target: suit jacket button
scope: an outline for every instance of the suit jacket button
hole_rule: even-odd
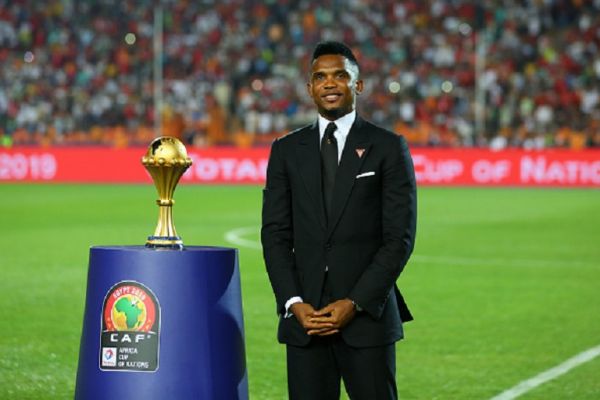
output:
[[[325,244],[325,249],[328,251],[330,251],[332,247],[331,242],[330,244],[329,242]]]

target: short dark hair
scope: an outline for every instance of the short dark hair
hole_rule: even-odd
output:
[[[351,49],[345,44],[341,42],[333,41],[324,41],[317,44],[313,52],[311,60],[311,64],[319,57],[323,55],[341,55],[348,59],[352,63],[358,67],[358,62]]]

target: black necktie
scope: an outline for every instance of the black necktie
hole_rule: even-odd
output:
[[[332,121],[327,126],[321,142],[322,177],[322,185],[325,208],[328,219],[329,219],[336,172],[338,165],[338,154],[337,141],[334,135],[334,133],[337,127]]]

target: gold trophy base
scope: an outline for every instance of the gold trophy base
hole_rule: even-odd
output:
[[[182,239],[178,236],[148,236],[148,240],[146,242],[145,246],[149,248],[164,249],[183,250],[184,247]]]

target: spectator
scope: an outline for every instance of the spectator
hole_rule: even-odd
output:
[[[12,0],[0,2],[0,134],[19,144],[116,144],[109,139],[119,137],[119,144],[146,144],[154,136],[153,65],[153,6],[162,5],[164,13],[164,109],[159,111],[175,118],[165,124],[188,142],[204,145],[231,143],[269,143],[273,137],[316,118],[303,84],[309,56],[304,52],[320,39],[344,40],[355,49],[365,75],[365,101],[361,103],[361,113],[376,123],[405,134],[416,145],[445,146],[545,146],[582,147],[598,145],[600,116],[600,1],[521,1],[497,7],[490,2],[419,0],[290,1],[218,0],[187,2],[175,0],[150,0],[142,8],[137,1]],[[476,113],[480,97],[485,100],[483,118],[479,120]],[[478,49],[484,49],[485,57],[478,57]],[[239,141],[244,132],[251,139]]]

